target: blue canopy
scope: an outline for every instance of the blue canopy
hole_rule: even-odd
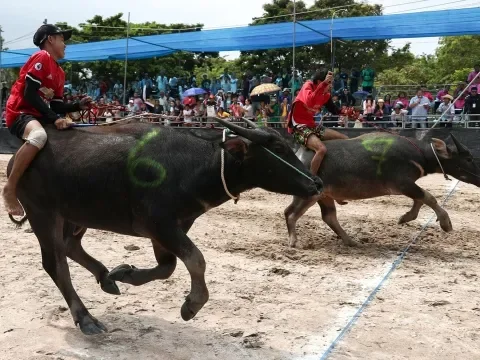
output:
[[[176,51],[205,52],[259,50],[263,49],[286,48],[292,46],[292,22],[271,24],[161,35],[155,35],[129,38],[128,59],[134,60],[168,55]],[[336,18],[333,25],[333,37],[345,40],[369,40],[466,35],[480,34],[480,7],[471,8],[364,17]],[[126,50],[126,39],[113,40],[67,46],[65,61],[124,60]],[[315,45],[330,41],[330,33],[331,19],[296,22],[296,46]],[[22,66],[36,49],[24,49],[3,52],[0,67],[6,68]]]

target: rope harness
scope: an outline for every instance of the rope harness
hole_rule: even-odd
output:
[[[235,205],[238,201],[240,196],[236,197],[228,190],[228,189],[225,178],[224,170],[225,162],[225,151],[223,147],[221,150],[221,178],[224,189],[227,195],[233,200],[234,200]],[[225,142],[226,139],[227,129],[224,129],[223,132],[222,138],[222,142]]]

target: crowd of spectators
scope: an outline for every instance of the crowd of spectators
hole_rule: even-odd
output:
[[[206,124],[208,118],[221,117],[239,120],[243,117],[253,120],[264,126],[286,127],[286,118],[294,98],[308,76],[302,77],[297,71],[293,75],[286,69],[276,74],[268,72],[262,75],[247,72],[239,78],[225,68],[223,74],[214,80],[204,73],[199,80],[192,74],[186,78],[166,77],[164,70],[154,77],[145,72],[141,79],[128,83],[125,91],[120,80],[113,81],[101,78],[97,81],[87,81],[75,86],[67,82],[65,86],[65,98],[67,102],[73,101],[80,96],[90,95],[96,103],[88,116],[109,122],[129,115],[144,114],[148,120],[148,114],[155,114],[150,121],[162,121],[165,125],[188,126],[192,124]],[[340,116],[334,116],[325,109],[321,109],[315,117],[318,122],[322,121],[328,126],[350,126],[359,127],[370,126],[393,127],[428,127],[427,117],[432,115],[441,114],[441,126],[450,127],[465,114],[469,114],[469,126],[480,126],[480,98],[477,91],[480,87],[479,65],[475,65],[465,82],[459,83],[452,93],[449,84],[439,90],[434,97],[425,86],[418,88],[416,94],[408,94],[402,90],[395,98],[386,93],[382,98],[374,96],[375,71],[366,63],[361,69],[340,69],[335,73],[332,88],[332,100]],[[281,90],[274,94],[250,96],[251,92],[257,85],[274,82]],[[192,96],[184,96],[185,91],[192,88],[203,89],[203,94]],[[450,106],[453,101],[476,76],[474,83]],[[79,120],[82,114],[68,114],[73,120]]]

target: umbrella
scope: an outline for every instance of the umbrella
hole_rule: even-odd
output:
[[[182,94],[184,96],[182,97],[195,96],[205,94],[206,92],[204,89],[200,88],[191,88],[187,90]]]
[[[360,90],[355,92],[354,91],[353,95],[359,97],[364,97],[368,95],[370,95],[370,93],[366,91]]]
[[[252,91],[250,95],[251,96],[253,96],[268,93],[281,91],[281,88],[275,84],[271,83],[264,83],[266,84],[261,84],[255,87]]]

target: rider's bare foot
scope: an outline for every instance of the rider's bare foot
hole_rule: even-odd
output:
[[[11,191],[7,188],[4,188],[2,193],[4,202],[5,209],[6,209],[8,213],[14,216],[22,216],[24,215],[24,211],[16,196],[16,193]]]
[[[340,205],[345,205],[349,203],[343,200],[336,200],[336,202]]]

